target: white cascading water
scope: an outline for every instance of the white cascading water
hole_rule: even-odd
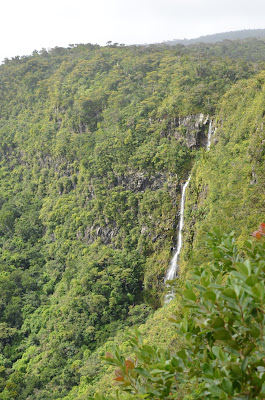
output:
[[[210,119],[209,125],[207,139],[207,144],[206,149],[209,150],[210,148],[211,143],[212,131],[212,123]]]
[[[170,263],[170,265],[165,278],[165,282],[166,282],[173,279],[177,277],[179,267],[178,262],[179,256],[181,251],[182,243],[182,232],[184,224],[184,217],[185,199],[185,195],[187,187],[189,183],[191,175],[188,179],[183,186],[182,190],[181,201],[180,216],[180,220],[178,234],[177,250],[174,255]],[[209,127],[208,130],[206,150],[208,151],[210,149],[212,133],[213,133],[212,128],[212,122],[210,119],[209,123]],[[168,293],[167,293],[165,297],[165,304],[169,303],[174,297],[174,292],[172,291]]]
[[[185,196],[186,190],[190,180],[190,175],[188,179],[183,186],[182,191],[181,197],[180,218],[178,234],[177,249],[170,263],[170,265],[165,278],[165,282],[166,282],[173,279],[177,276],[179,267],[178,262],[179,256],[181,251],[182,243],[182,232],[184,224],[184,216],[185,200]],[[174,297],[174,294],[172,290],[170,293],[166,294],[165,299],[165,303],[169,303]]]

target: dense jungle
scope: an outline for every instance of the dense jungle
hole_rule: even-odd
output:
[[[263,332],[265,308],[265,241],[265,177],[264,172],[265,150],[265,39],[251,39],[229,40],[211,44],[126,46],[110,42],[105,46],[77,44],[34,52],[29,56],[6,59],[0,67],[0,305],[0,400],[171,399],[265,399],[265,341]],[[181,188],[191,174],[186,196],[182,248],[177,279],[170,283],[176,295],[171,303],[164,305],[166,289],[164,279],[177,242]],[[212,130],[211,145],[207,150],[209,126]]]

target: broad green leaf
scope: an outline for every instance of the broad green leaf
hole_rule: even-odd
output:
[[[153,369],[155,370],[151,370],[150,373],[153,375],[163,373],[165,373],[165,370],[157,369]]]
[[[233,386],[231,381],[226,377],[224,377],[222,381],[222,387],[223,389],[227,394],[232,395],[233,393]]]
[[[225,289],[223,293],[225,297],[236,299],[237,299],[237,298],[236,294],[234,290],[230,288],[226,289]]]
[[[245,284],[251,287],[255,285],[258,281],[258,280],[257,276],[253,275],[249,277],[248,278],[245,282]]]
[[[224,329],[219,329],[214,331],[214,335],[215,339],[220,340],[229,340],[233,337],[231,337],[231,333],[228,331]]]
[[[212,323],[211,325],[213,328],[217,328],[224,327],[224,320],[222,318],[218,317],[219,318],[215,318]]]
[[[179,371],[183,371],[184,367],[184,363],[182,359],[180,357],[179,359],[174,357],[173,358],[171,361],[172,366],[178,370]]]
[[[207,291],[203,296],[207,299],[212,300],[210,301],[215,301],[216,299],[216,295],[215,293],[211,291]]]
[[[188,282],[187,280],[186,285],[187,290],[192,290],[192,286],[189,280]]]
[[[217,385],[213,384],[214,385],[209,386],[208,390],[214,395],[217,396],[222,396],[224,394],[223,390],[220,389]]]
[[[181,350],[177,353],[178,357],[180,357],[182,359],[186,359],[187,358],[187,354],[185,350],[183,349]]]
[[[212,349],[213,354],[219,359],[220,353],[220,348],[216,346],[213,346]]]
[[[202,371],[206,377],[209,377],[214,378],[214,372],[212,368],[209,364],[204,363],[202,366]]]
[[[245,372],[248,365],[249,359],[248,355],[247,358],[246,356],[242,362],[241,367],[242,372]]]
[[[264,292],[265,294],[264,284],[263,282],[259,282],[253,287],[252,288],[252,293],[253,293],[255,297],[257,297],[262,300],[264,299]]]
[[[243,276],[247,277],[250,276],[251,271],[249,271],[246,265],[242,263],[237,263],[236,262],[235,267],[239,273],[240,272]]]
[[[231,370],[235,377],[238,379],[243,375],[240,364],[236,362],[231,362],[227,364],[227,368]]]
[[[252,248],[252,242],[248,240],[246,241],[245,241],[244,245],[250,249]]]
[[[183,293],[184,297],[192,301],[196,301],[196,296],[192,290],[191,289],[189,290],[185,290]]]
[[[147,378],[152,378],[152,375],[146,370],[142,368],[138,367],[133,370],[138,373],[138,374]]]

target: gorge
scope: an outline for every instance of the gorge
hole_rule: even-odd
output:
[[[197,346],[196,329],[200,331],[199,318],[185,320],[183,300],[192,302],[197,293],[189,278],[215,279],[208,267],[215,260],[224,273],[230,272],[230,257],[250,257],[249,252],[263,256],[263,250],[250,243],[248,251],[244,243],[264,219],[264,114],[265,73],[263,41],[225,42],[225,57],[220,44],[208,46],[102,46],[83,44],[69,48],[58,48],[7,61],[0,67],[0,326],[0,400],[74,400],[115,398],[117,386],[129,391],[119,391],[120,399],[146,398],[165,399],[191,397],[217,399],[226,390],[239,394],[241,372],[253,373],[251,356],[240,361],[240,372],[227,370],[227,376],[218,375],[222,368],[200,363],[202,344],[198,344],[198,358],[189,358],[181,346],[186,321]],[[178,273],[178,265],[182,265],[175,296],[165,307],[165,276],[169,280]],[[217,366],[225,346],[212,337],[211,356]],[[219,329],[224,338],[229,328],[227,320],[210,323],[220,323]],[[217,373],[211,392],[204,380],[204,375],[210,378]],[[215,290],[206,289],[209,305],[215,298]],[[259,294],[262,289],[251,277],[248,281]],[[250,274],[244,260],[237,267],[246,274]],[[187,358],[196,369],[194,376],[186,363]],[[261,388],[262,376],[259,370],[256,387]],[[177,248],[173,258],[171,250],[175,242],[177,238]],[[252,275],[258,261],[251,259]],[[115,366],[104,364],[113,359],[117,360]],[[185,380],[185,371],[189,371],[189,384]],[[183,321],[183,326],[176,328],[177,320]],[[251,316],[252,326],[256,326],[255,317]],[[205,278],[199,274],[205,267]]]

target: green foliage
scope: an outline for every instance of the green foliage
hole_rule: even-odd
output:
[[[211,43],[219,42],[234,46],[238,46],[237,40],[241,39],[245,39],[246,41],[250,41],[250,38],[265,38],[265,29],[245,29],[243,30],[233,31],[213,34],[199,37],[200,38],[191,39],[175,40],[164,42],[172,45],[180,43],[183,44],[188,45],[196,43],[202,44],[203,43],[207,43],[208,46]]]
[[[179,293],[182,297],[182,312],[171,319],[180,337],[181,348],[176,354],[170,354],[153,346],[147,346],[143,342],[139,331],[130,338],[135,358],[124,358],[116,347],[113,353],[106,353],[105,361],[118,367],[115,371],[115,383],[133,396],[127,398],[136,398],[173,399],[188,398],[189,394],[195,399],[255,399],[264,397],[265,377],[264,348],[264,312],[265,290],[264,280],[265,268],[265,242],[257,244],[250,241],[245,242],[245,257],[241,256],[236,246],[233,235],[222,236],[217,230],[210,235],[211,249],[214,256],[214,261],[194,270],[191,281],[187,281],[184,290],[179,288]]]
[[[222,97],[238,80],[250,78],[261,70],[262,65],[211,56],[202,57],[201,50],[157,47],[119,46],[115,45],[104,47],[85,44],[66,48],[57,47],[49,51],[34,51],[32,56],[6,60],[0,67],[0,341],[1,348],[0,369],[0,399],[27,399],[31,400],[88,397],[95,393],[99,379],[107,386],[108,378],[104,378],[105,369],[99,359],[105,343],[126,327],[142,323],[160,306],[163,293],[163,278],[171,256],[171,249],[175,243],[180,184],[186,177],[194,162],[196,146],[189,145],[189,131],[183,126],[179,126],[180,117],[191,116],[195,122],[197,113],[214,114]],[[156,316],[150,326],[154,336],[166,341],[155,324]],[[261,92],[262,76],[255,83],[251,96]],[[191,134],[205,135],[205,126],[199,126]],[[254,157],[262,157],[260,152],[255,152],[254,138],[250,149]],[[248,132],[246,127],[237,142],[246,137]]]
[[[239,246],[243,245],[253,227],[257,225],[260,219],[265,219],[264,206],[264,134],[263,125],[265,121],[264,115],[264,71],[254,79],[237,85],[225,95],[219,107],[216,124],[216,130],[212,138],[212,145],[210,151],[201,153],[194,164],[187,195],[185,220],[187,229],[186,242],[182,255],[185,264],[200,265],[205,259],[209,259],[209,252],[205,245],[207,232],[211,231],[213,226],[217,226],[224,232],[235,231]]]

